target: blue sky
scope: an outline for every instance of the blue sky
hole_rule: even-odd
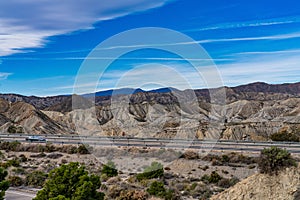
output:
[[[77,73],[82,63],[89,53],[101,42],[121,32],[142,27],[159,27],[171,29],[182,33],[192,38],[205,49],[215,63],[220,73],[224,85],[233,86],[258,81],[273,83],[298,82],[300,75],[300,2],[296,0],[276,1],[234,1],[212,0],[208,1],[194,0],[80,0],[72,1],[46,0],[42,1],[30,0],[26,1],[18,0],[0,1],[0,92],[42,96],[72,93]],[[97,86],[97,90],[102,90],[119,87],[140,87],[147,89],[165,86],[169,86],[185,89],[185,85],[175,80],[170,78],[170,70],[174,69],[183,74],[192,88],[199,88],[206,87],[205,83],[193,74],[191,67],[185,60],[169,52],[147,49],[142,49],[122,56],[112,64],[103,76]],[[168,80],[162,84],[149,81],[149,76],[159,80]],[[87,82],[82,91],[90,92],[94,89]],[[120,82],[125,73],[127,78]],[[131,70],[135,72],[128,75]]]

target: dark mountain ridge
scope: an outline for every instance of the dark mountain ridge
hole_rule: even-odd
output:
[[[109,104],[112,95],[116,96],[131,95],[131,103],[139,103],[143,101],[153,101],[162,104],[167,104],[176,101],[176,97],[171,93],[177,92],[183,95],[193,91],[200,101],[210,102],[210,90],[219,90],[223,88],[205,89],[186,90],[182,91],[174,88],[163,88],[147,91],[141,89],[123,88],[123,89],[100,91],[93,94],[86,94],[82,96],[92,100],[95,94],[95,101],[96,105],[105,105]],[[300,97],[300,82],[295,83],[273,84],[269,84],[262,82],[256,82],[248,84],[232,87],[224,87],[226,92],[226,98],[227,102],[233,102],[239,100],[264,100],[285,99],[291,97]],[[20,101],[28,103],[41,110],[51,110],[67,112],[71,110],[71,103],[72,95],[64,95],[44,97],[29,96],[25,96],[17,94],[0,94],[0,98],[4,99],[10,102],[16,102]]]

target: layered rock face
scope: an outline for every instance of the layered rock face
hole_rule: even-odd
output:
[[[1,106],[0,121],[0,128],[1,132],[20,133],[43,134],[62,134],[69,130],[61,124],[56,122],[50,118],[42,112],[31,105],[23,102],[10,103],[2,99],[0,101]]]
[[[8,95],[1,95],[5,100],[0,100],[0,127],[2,131],[6,131],[10,125],[20,126],[28,133],[39,133],[60,134],[77,133],[95,135],[125,136],[173,138],[195,138],[202,139],[206,138],[244,140],[268,140],[270,135],[281,130],[299,134],[300,126],[300,83],[276,85],[270,85],[263,83],[254,83],[247,85],[230,88],[221,88],[209,90],[196,90],[176,91],[165,90],[161,93],[139,91],[131,95],[99,96],[95,98],[76,96],[63,96],[42,98],[34,97],[23,97],[22,101],[16,101],[18,96]]]

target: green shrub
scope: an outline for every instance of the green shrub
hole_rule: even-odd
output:
[[[202,158],[202,160],[212,162],[212,163],[213,166],[218,165],[216,166],[228,165],[231,163],[235,163],[248,164],[246,165],[252,164],[257,162],[256,159],[256,158],[243,155],[244,154],[238,154],[234,152],[230,152],[232,153],[225,154],[221,156],[217,155],[209,154],[206,156]]]
[[[224,162],[227,163],[231,160],[230,159],[228,155],[222,155],[222,159],[221,159],[224,164]]]
[[[46,174],[43,172],[39,171],[35,171],[31,173],[27,175],[26,174],[25,183],[27,186],[38,187],[42,187],[44,184],[47,178],[47,174]]]
[[[217,183],[222,179],[224,178],[222,177],[215,171],[214,171],[209,175],[205,175],[201,178],[201,182],[202,181],[206,183]]]
[[[299,142],[300,140],[299,141],[299,136],[296,135],[292,133],[286,131],[283,131],[275,133],[270,136],[271,140],[276,141],[284,141],[295,142]]]
[[[22,186],[24,183],[23,179],[21,177],[17,176],[10,176],[9,175],[8,180],[10,184],[10,186],[17,187]]]
[[[55,146],[50,143],[47,143],[45,147],[45,152],[50,153],[55,152],[57,150]]]
[[[5,192],[9,187],[9,182],[6,180],[5,179],[8,174],[9,173],[2,168],[0,168],[0,200],[4,200]]]
[[[16,174],[21,175],[25,175],[26,173],[26,171],[22,168],[19,167],[17,168],[12,169],[12,173],[13,172]]]
[[[147,190],[147,192],[151,195],[169,200],[173,199],[173,192],[170,190],[166,190],[166,188],[164,186],[163,182],[154,181]]]
[[[151,166],[146,167],[143,173],[141,173],[137,175],[137,179],[140,181],[144,179],[161,178],[164,174],[164,172],[163,165],[157,162],[153,162],[152,161]]]
[[[8,127],[8,130],[7,128],[8,133],[13,133],[11,134],[16,133],[23,133],[24,132],[22,127],[17,127],[13,125],[12,125]]]
[[[102,170],[101,171],[102,175],[104,174],[108,176],[109,177],[113,177],[118,175],[118,170],[117,170],[115,165],[112,161],[108,161],[108,163],[104,165],[103,166]]]
[[[225,178],[224,178],[218,181],[217,185],[220,187],[224,188],[228,188],[233,186],[237,183],[240,182],[238,181],[240,180],[235,177],[229,179]]]
[[[166,190],[164,186],[163,182],[154,181],[147,190],[147,192],[151,195],[157,196],[160,197],[164,197],[164,195],[166,192]]]
[[[82,154],[90,154],[89,150],[89,146],[88,148],[87,146],[82,144],[83,145],[80,145],[77,149],[77,153]]]
[[[17,127],[13,126],[12,124],[11,126],[9,126],[7,130],[9,134],[10,133],[16,133],[17,131]]]
[[[259,158],[258,165],[259,168],[261,173],[264,173],[272,175],[272,174],[276,174],[281,170],[287,167],[296,166],[296,162],[292,157],[290,153],[287,150],[276,147],[270,147],[272,148],[267,148],[262,150]]]
[[[62,153],[73,154],[77,153],[77,147],[72,145],[64,145],[60,150]]]
[[[0,142],[0,148],[1,150],[12,151],[16,151],[20,148],[21,144],[21,143],[17,141],[11,142],[4,141],[5,142],[1,141],[3,142]]]
[[[20,165],[20,161],[18,159],[14,158],[15,159],[9,160],[8,159],[7,164],[8,166],[19,167]]]

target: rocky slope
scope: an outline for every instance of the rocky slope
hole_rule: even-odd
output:
[[[211,200],[262,200],[296,200],[300,199],[300,167],[296,168],[287,168],[285,171],[281,172],[276,176],[272,176],[264,174],[256,174],[249,177],[236,184],[236,185],[215,196],[211,197]]]
[[[62,124],[57,123],[50,118],[39,110],[33,106],[29,104],[24,102],[20,102],[10,103],[6,100],[0,99],[1,110],[0,117],[0,128],[1,132],[21,132],[25,133],[46,134],[62,134],[68,131]]]
[[[97,135],[127,135],[143,137],[196,137],[200,139],[206,138],[268,140],[270,135],[278,131],[283,130],[299,134],[300,126],[300,83],[276,85],[271,85],[264,83],[253,83],[251,84],[230,88],[227,87],[209,90],[205,89],[192,91],[164,90],[152,92],[137,92],[131,95],[98,96],[94,99],[77,96],[62,96],[41,98],[37,97],[26,97],[18,95],[0,95],[4,100],[0,100],[0,129],[5,132],[11,123],[25,128],[26,132],[43,133],[72,133],[76,132]],[[221,94],[226,91],[226,104],[221,104],[218,98],[211,100],[209,94]]]

